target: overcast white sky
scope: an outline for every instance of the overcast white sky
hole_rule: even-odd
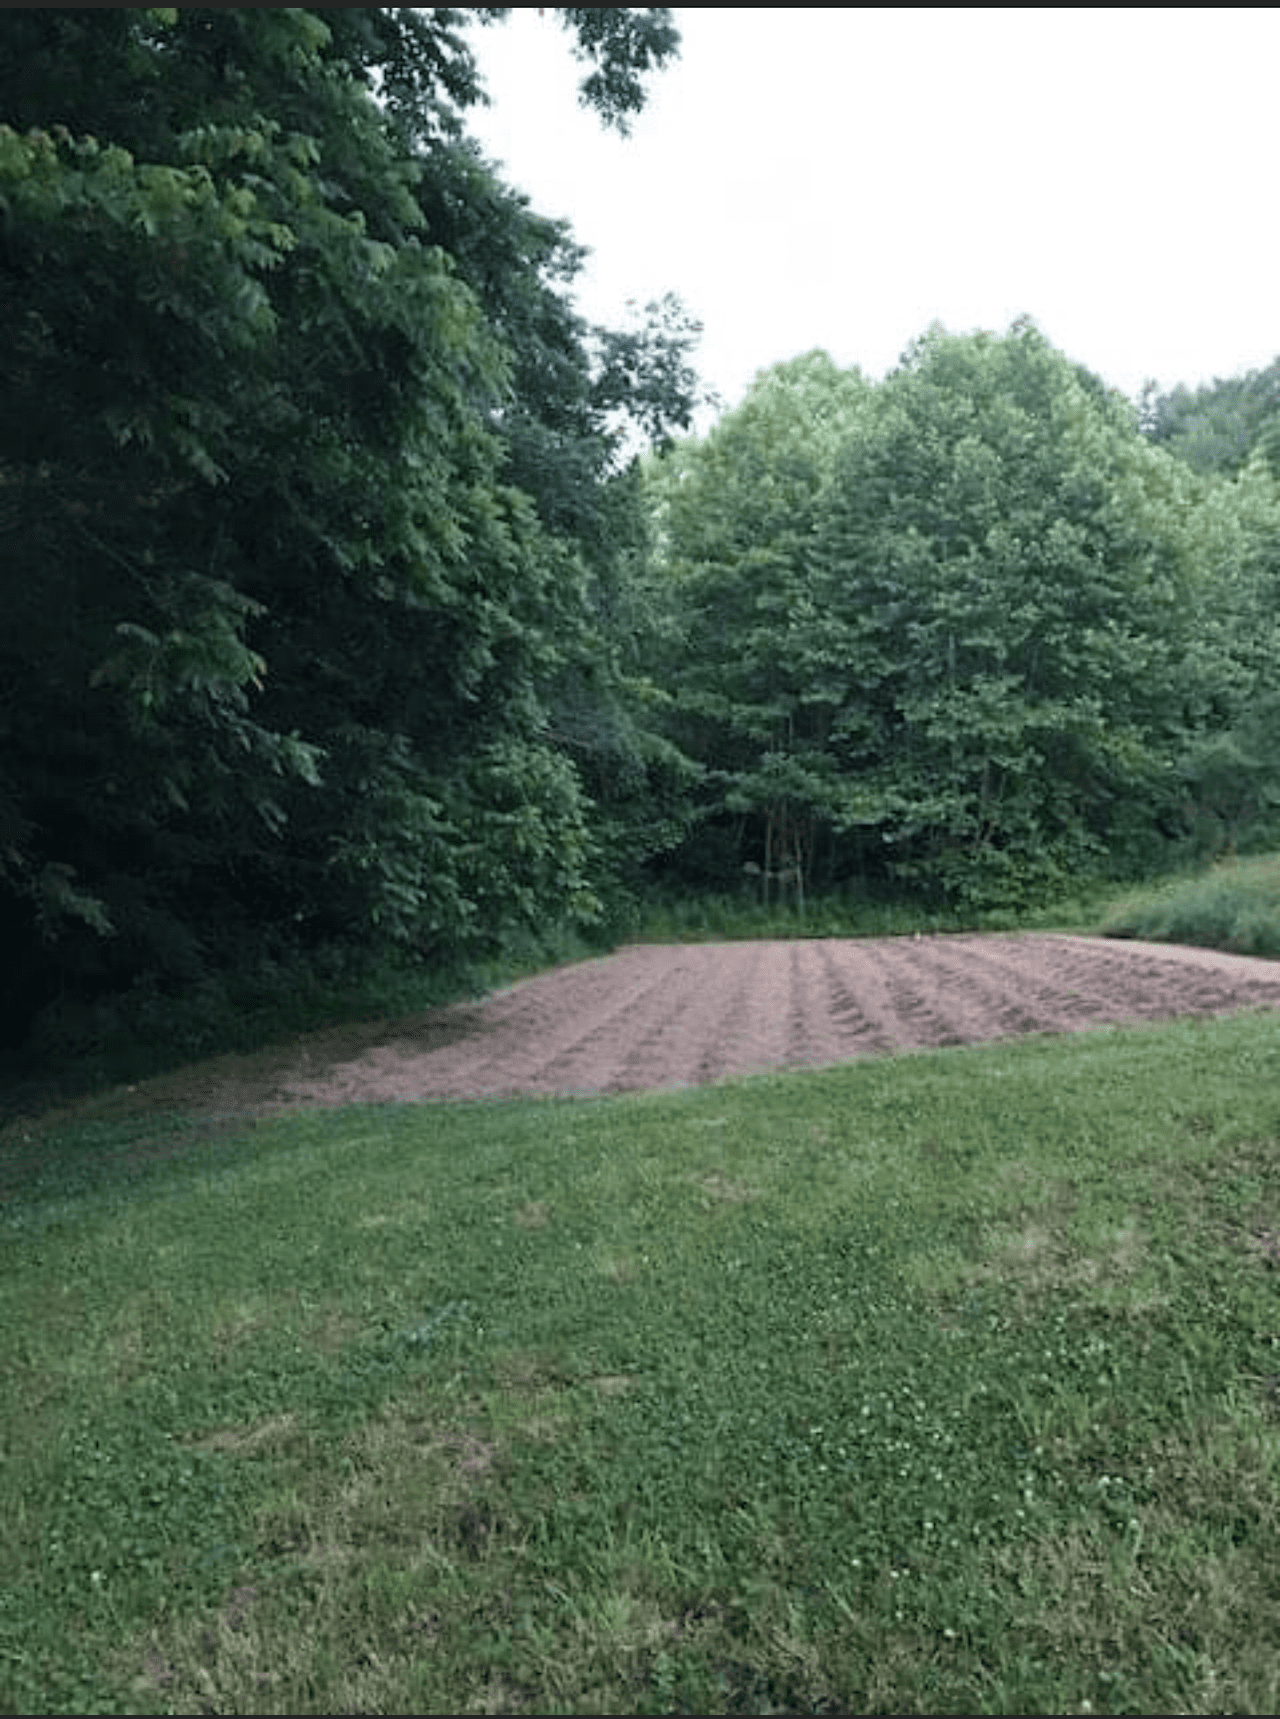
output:
[[[578,298],[593,321],[622,325],[628,304],[675,291],[706,327],[697,362],[706,382],[735,405],[758,369],[816,346],[878,378],[936,318],[951,330],[1002,329],[1025,311],[1053,343],[1132,396],[1150,376],[1165,388],[1264,366],[1280,353],[1280,228],[1276,223],[1279,14],[1276,9],[675,9],[683,40],[679,61],[651,80],[649,104],[622,141],[577,105],[578,66],[554,12],[528,8],[471,35],[494,106],[471,114],[470,129],[542,214],[565,216],[593,256]]]

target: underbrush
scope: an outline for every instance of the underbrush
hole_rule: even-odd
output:
[[[482,960],[431,963],[393,950],[376,954],[340,946],[277,960],[259,959],[224,975],[211,974],[185,987],[161,986],[145,977],[126,992],[93,999],[68,996],[44,1010],[22,1044],[0,1055],[0,1120],[111,1085],[142,1080],[200,1059],[231,1052],[248,1052],[314,1029],[398,1016],[478,995],[530,973],[599,952],[570,929],[552,928],[543,935],[510,942],[501,954]]]
[[[7,1524],[0,1615],[0,1712],[371,1712],[1277,1712],[1280,1698],[1273,1629],[1280,1483],[1275,1266],[1280,1259],[1274,1017],[1240,1017],[915,1055],[674,1093],[578,1102],[361,1107],[280,1117],[238,1134],[175,1116],[0,1137],[0,1518]]]
[[[1167,941],[1210,947],[1243,954],[1280,958],[1280,854],[1219,862],[1208,873],[1180,877],[1125,893],[1107,912],[1100,926],[1105,935]]]
[[[1096,930],[1101,903],[1107,899],[1107,888],[1101,885],[1043,907],[1015,909],[942,908],[906,898],[869,898],[853,892],[767,905],[741,894],[709,894],[648,903],[644,906],[634,940],[653,943],[808,937],[875,937],[969,931],[1006,931],[1022,929]]]

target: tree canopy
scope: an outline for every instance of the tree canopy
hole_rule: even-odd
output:
[[[1142,401],[1143,428],[1152,439],[1203,473],[1238,474],[1255,453],[1261,454],[1274,472],[1280,473],[1280,358],[1265,368],[1191,389],[1181,384],[1162,394],[1154,383],[1146,385]]]
[[[1029,901],[1096,870],[1145,861],[1186,824],[1197,747],[1258,683],[1244,629],[1227,618],[1258,584],[1242,565],[1275,555],[1274,486],[1255,470],[1247,530],[1239,484],[1228,494],[1143,437],[1131,406],[1021,322],[1003,336],[926,333],[878,387],[814,354],[763,373],[738,411],[655,466],[650,479],[660,547],[683,619],[678,732],[707,765],[702,834],[688,852],[693,874],[725,883],[742,863],[767,880],[829,883],[870,871],[972,905]]]
[[[464,109],[482,95],[456,10],[108,9],[6,11],[0,18],[0,275],[8,336],[0,362],[0,524],[6,559],[0,656],[0,934],[11,957],[0,1001],[9,1027],[66,986],[187,985],[295,947],[389,939],[440,959],[497,945],[512,926],[598,912],[590,797],[570,751],[556,741],[555,704],[580,668],[609,585],[638,528],[638,501],[616,457],[623,417],[658,438],[689,422],[693,328],[670,303],[637,330],[592,331],[575,315],[564,292],[581,260],[570,235],[499,182],[463,133]],[[678,40],[664,9],[563,12],[589,70],[582,92],[606,122],[622,126]],[[597,706],[614,696],[598,674]]]

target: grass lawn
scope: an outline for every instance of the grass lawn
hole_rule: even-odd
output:
[[[0,1709],[12,1712],[1277,1712],[1280,1704],[1280,1028],[1274,1014],[946,1051],[670,1094],[604,1100],[304,1111],[231,1135],[175,1117],[6,1134],[0,1148],[0,1521]]]

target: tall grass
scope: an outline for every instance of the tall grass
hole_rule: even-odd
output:
[[[15,1712],[1276,1712],[1275,1549],[1280,1531],[1280,1330],[1274,1284],[1280,1253],[1280,1050],[1272,1015],[921,1054],[671,1094],[574,1102],[382,1107],[299,1113],[234,1134],[176,1117],[7,1133],[0,1142],[0,1522],[0,1709]]]
[[[756,938],[889,936],[964,931],[1057,930],[1180,942],[1245,954],[1280,957],[1280,854],[1222,861],[1210,870],[1181,871],[1133,885],[1095,881],[1043,907],[1014,909],[936,908],[905,898],[874,899],[854,893],[820,897],[801,906],[793,901],[765,905],[748,895],[704,895],[647,904],[636,935],[645,942],[683,942]]]
[[[1280,854],[1220,862],[1207,873],[1175,879],[1127,893],[1111,905],[1100,926],[1106,935],[1178,942],[1257,956],[1280,957]]]
[[[821,896],[800,904],[793,901],[765,904],[747,895],[708,894],[645,904],[635,936],[637,940],[651,943],[807,937],[877,937],[964,931],[1030,929],[1095,930],[1107,892],[1102,886],[1039,908],[1004,909],[940,908],[907,898],[870,899],[856,895]]]

